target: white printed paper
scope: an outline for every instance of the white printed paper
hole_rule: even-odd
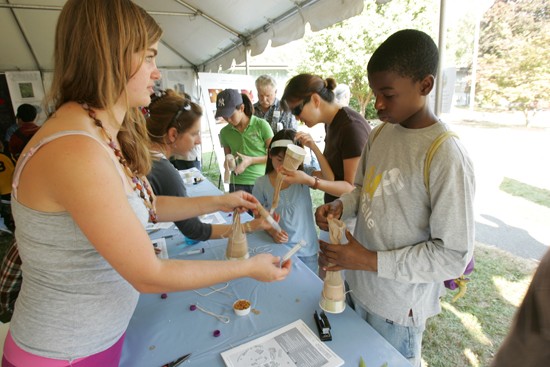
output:
[[[336,367],[344,365],[344,361],[322,342],[302,320],[298,320],[271,333],[234,348],[221,353],[221,355],[227,367],[273,366],[306,367]]]
[[[207,214],[199,217],[200,221],[204,223],[211,224],[227,224],[224,218],[219,212],[214,212],[216,213]]]
[[[147,232],[148,231],[165,229],[169,229],[173,227],[175,223],[171,222],[160,222],[154,223],[148,222],[145,228]]]

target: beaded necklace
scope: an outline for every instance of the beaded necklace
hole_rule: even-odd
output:
[[[90,108],[87,103],[81,103],[81,105],[88,115],[94,122],[96,126],[100,128],[102,133],[108,142],[108,146],[112,149],[119,162],[124,168],[125,173],[131,180],[134,185],[134,191],[138,192],[146,207],[149,213],[149,218],[152,223],[157,223],[158,219],[154,205],[154,195],[147,181],[140,179],[136,173],[131,170],[121,151],[117,146],[109,132],[104,127],[102,121],[97,118],[94,110]]]

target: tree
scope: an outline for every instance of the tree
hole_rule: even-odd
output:
[[[502,107],[512,110],[523,110],[527,126],[530,119],[541,105],[547,104],[550,100],[550,61],[548,57],[550,49],[550,4],[545,0],[497,0],[482,19],[479,52],[479,71],[477,81],[477,98],[480,105],[487,107]]]
[[[337,24],[325,30],[308,35],[305,39],[306,51],[302,61],[298,66],[297,71],[301,73],[305,72],[317,74],[326,77],[334,77],[338,83],[347,83],[350,87],[352,98],[352,105],[357,104],[359,112],[368,118],[374,118],[376,114],[373,105],[372,92],[368,85],[367,72],[366,67],[371,55],[381,42],[399,29],[408,28],[414,28],[423,30],[433,36],[434,24],[435,20],[433,14],[435,0],[394,0],[386,4],[377,5],[375,1],[368,0],[361,15],[352,18]]]

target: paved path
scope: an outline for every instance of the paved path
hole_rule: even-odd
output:
[[[511,127],[484,127],[474,124],[453,123],[453,129],[457,131],[472,157],[475,165],[477,185],[476,196],[476,239],[482,243],[495,246],[527,259],[540,260],[550,246],[550,208],[534,203],[523,198],[513,196],[501,191],[499,187],[504,177],[510,178],[536,187],[550,190],[550,174],[547,167],[550,154],[550,129]]]

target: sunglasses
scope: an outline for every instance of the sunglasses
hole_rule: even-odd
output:
[[[298,105],[291,110],[291,113],[295,116],[299,116],[302,112],[305,105],[310,102],[311,98],[311,96],[308,96]]]
[[[184,104],[178,110],[174,116],[170,121],[169,125],[167,126],[172,126],[178,119],[183,112],[185,111],[189,111],[191,110],[191,106],[189,102],[186,100]]]

